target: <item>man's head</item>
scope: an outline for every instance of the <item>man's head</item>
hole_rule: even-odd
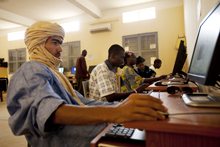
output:
[[[137,60],[136,65],[138,69],[141,69],[139,70],[144,71],[145,67],[144,63],[145,59],[140,56],[137,58]]]
[[[87,55],[87,51],[85,49],[82,51],[82,55],[85,57]]]
[[[58,24],[57,23],[53,23],[41,21],[35,23],[28,28],[25,33],[25,38],[24,40],[31,58],[36,55],[36,52],[38,52],[38,56],[42,56],[42,58],[46,58],[50,60],[46,51],[45,52],[45,48],[50,54],[59,59],[62,51],[61,45],[63,41],[64,35],[65,37],[65,32],[63,28]]]
[[[158,69],[161,67],[162,61],[159,59],[155,59],[154,62],[154,66],[157,70]]]
[[[113,67],[120,67],[124,62],[125,51],[124,50],[120,45],[115,44],[111,46],[108,51],[108,59],[110,63],[111,63]]]

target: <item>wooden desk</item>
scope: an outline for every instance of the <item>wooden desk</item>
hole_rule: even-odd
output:
[[[67,76],[66,76],[68,80],[72,83],[76,83],[76,80],[75,75],[69,75]]]
[[[215,147],[220,146],[220,114],[192,114],[190,115],[170,115],[169,118],[164,121],[141,121],[125,123],[124,126],[129,128],[133,128],[144,129],[146,132],[146,146],[167,147],[185,147],[189,146],[198,147],[208,147],[206,146]],[[165,106],[167,107],[170,114],[179,113],[190,113],[197,112],[195,113],[204,112],[216,112],[220,113],[220,108],[199,108],[186,106],[183,101],[180,97],[180,95],[170,95],[165,92],[161,92],[160,96],[163,101]],[[157,97],[159,93],[154,92],[150,95]]]
[[[125,127],[130,128],[135,128],[142,129],[146,131],[146,147],[220,147],[220,114],[191,114],[189,115],[170,115],[166,120],[150,121],[143,121],[129,122],[124,124]],[[176,95],[170,95],[165,92],[160,92],[160,98],[164,101],[164,105],[170,110],[168,110],[170,114],[178,113],[209,112],[216,112],[220,113],[220,108],[199,108],[186,106],[183,101],[180,97],[180,94]],[[94,147],[98,145],[98,143],[110,143],[108,144],[127,146],[127,143],[121,144],[117,144],[114,142],[103,142],[100,138],[110,127],[108,126],[105,130],[96,137],[91,143],[91,147]],[[158,92],[153,92],[151,95],[158,98]]]
[[[190,87],[194,90],[192,91],[197,91],[198,89],[198,88],[194,83],[190,82],[187,84],[179,85],[175,85],[161,86],[156,86],[154,83],[152,84],[148,87],[145,89],[147,90],[160,91],[158,90],[162,91],[166,91],[167,89],[167,87],[172,86],[176,86],[181,88],[182,87]],[[168,82],[167,80],[166,82]]]

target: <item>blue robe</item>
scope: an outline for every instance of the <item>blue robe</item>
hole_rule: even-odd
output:
[[[19,68],[17,72],[13,74],[10,81],[7,93],[7,108],[11,116],[9,119],[9,125],[12,131],[16,135],[24,135],[30,144],[34,147],[82,147],[86,147],[90,146],[90,141],[98,135],[108,124],[102,124],[86,126],[77,126],[63,125],[53,124],[48,120],[55,110],[62,104],[66,104],[79,105],[75,99],[67,92],[60,82],[52,72],[47,66],[39,62],[35,61],[30,61],[25,63]],[[102,102],[92,100],[85,98],[80,94],[76,90],[75,92],[81,102],[88,106],[93,105],[114,105],[114,103]],[[77,113],[76,111],[71,113]]]

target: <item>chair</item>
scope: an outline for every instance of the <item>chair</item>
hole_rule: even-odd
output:
[[[0,98],[2,103],[3,99],[3,96],[2,91],[6,92],[7,91],[8,79],[9,78],[3,77],[5,78],[0,78]]]
[[[120,93],[121,91],[121,84],[122,84],[121,80],[121,76],[117,74],[116,73],[117,83],[119,91]]]
[[[84,95],[85,98],[89,98],[89,80],[85,81],[82,81],[82,83]]]

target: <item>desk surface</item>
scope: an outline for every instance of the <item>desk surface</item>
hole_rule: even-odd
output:
[[[130,122],[124,123],[124,127],[131,128],[135,128],[142,129],[146,131],[146,147],[150,146],[176,147],[176,146],[181,147],[208,147],[206,146],[219,147],[220,145],[220,114],[191,114],[187,115],[170,115],[166,120],[150,121],[142,121]],[[163,101],[165,106],[170,110],[167,111],[171,114],[178,113],[192,113],[194,112],[199,113],[206,112],[211,112],[220,113],[220,108],[204,108],[190,107],[186,105],[181,98],[181,94],[174,95],[170,95],[166,92],[160,92],[160,97]],[[126,143],[123,144],[115,141],[109,142],[104,142],[100,139],[103,134],[109,129],[111,125],[110,125],[91,142],[91,147],[96,147],[100,143],[105,143],[113,145],[126,146],[133,146]],[[154,92],[150,95],[158,98],[158,92]]]
[[[181,97],[179,93],[179,95],[169,95],[169,94],[165,92],[161,92],[159,97],[163,100],[164,104],[168,109],[169,114],[180,113],[193,113],[212,112],[219,113],[219,114],[199,114],[177,115],[170,115],[166,120],[162,121],[145,121],[129,122],[124,124],[125,127],[142,129],[150,131],[161,131],[165,132],[174,133],[201,135],[220,138],[220,113],[220,108],[208,108],[202,107],[204,108],[193,107],[187,106],[180,97]],[[150,95],[157,97],[158,96],[158,92],[154,92]]]
[[[150,86],[145,89],[148,90],[160,91],[158,90],[162,91],[166,91],[167,89],[167,87],[172,86],[176,86],[181,88],[182,87],[190,87],[194,90],[192,91],[197,91],[198,89],[198,88],[194,83],[190,82],[187,84],[179,85],[175,85],[161,86],[156,86],[154,83],[150,85]],[[170,82],[168,80],[166,81],[164,80],[163,82]]]

